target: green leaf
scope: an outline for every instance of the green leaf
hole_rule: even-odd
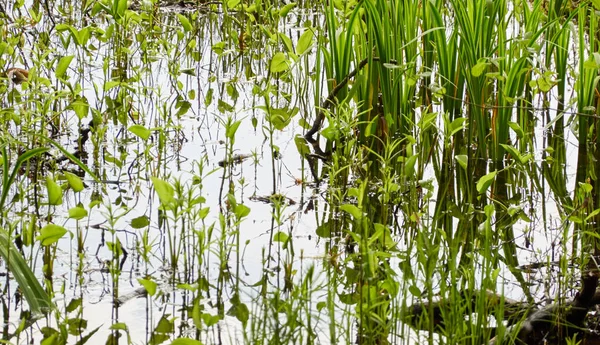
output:
[[[419,298],[422,297],[422,293],[420,289],[415,285],[411,285],[409,288],[409,292],[415,297]]]
[[[28,264],[15,246],[7,231],[0,228],[0,255],[8,266],[8,268],[20,288],[21,292],[27,301],[32,313],[32,321],[43,317],[43,314],[54,308],[54,306],[46,292],[37,279]]]
[[[592,184],[579,182],[578,184],[581,189],[582,189],[585,194],[588,194],[592,192],[593,188]]]
[[[233,9],[239,5],[241,1],[242,0],[228,0],[227,3],[227,8],[232,9]]]
[[[329,222],[325,222],[323,223],[317,227],[316,232],[315,230],[316,235],[322,238],[331,238],[332,236],[331,225]]]
[[[204,307],[199,304],[199,299],[197,298],[193,300],[192,317],[193,322],[197,329],[202,329],[202,321],[203,321],[201,316],[203,308]]]
[[[72,55],[69,56],[65,56],[60,59],[57,66],[55,70],[55,74],[56,78],[61,79],[62,79],[66,72],[74,56]]]
[[[405,163],[405,176],[406,176],[410,177],[414,175],[415,167],[414,169],[418,156],[418,154],[415,154],[407,159]]]
[[[218,323],[219,320],[220,322],[220,317],[217,315],[212,315],[207,313],[203,313],[201,316],[202,321],[206,324],[207,327],[210,327]]]
[[[130,225],[131,223],[132,228],[137,229],[141,229],[147,227],[150,223],[148,216],[144,215],[141,216],[133,219],[132,219]]]
[[[177,338],[170,344],[173,345],[203,345],[203,343],[197,340],[192,339],[188,338]]]
[[[273,241],[276,242],[286,243],[288,241],[289,237],[289,235],[284,232],[280,231],[273,236]]]
[[[361,210],[356,206],[351,204],[345,204],[340,206],[340,209],[350,214],[355,220],[361,220],[363,215]]]
[[[113,323],[109,328],[109,329],[114,330],[122,330],[127,332],[128,331],[128,327],[127,326],[125,323]]]
[[[508,122],[509,127],[513,130],[519,139],[523,138],[524,134],[524,133],[521,127],[518,123],[512,122]]]
[[[49,224],[45,226],[40,230],[40,235],[35,238],[40,241],[42,246],[48,246],[55,243],[65,235],[67,231],[64,227],[54,224]]]
[[[69,313],[74,311],[81,306],[82,302],[82,299],[80,298],[76,298],[78,299],[72,299],[68,305],[65,310],[68,314]]]
[[[471,72],[472,76],[477,77],[481,76],[484,72],[489,64],[485,58],[480,58],[482,59],[479,59],[476,65],[475,65],[471,68]]]
[[[277,73],[286,71],[289,67],[289,64],[287,59],[284,53],[282,52],[277,52],[273,57],[271,61],[270,68],[271,73]]]
[[[296,48],[296,54],[298,55],[302,55],[302,54],[310,49],[313,43],[314,33],[313,28],[307,28],[303,34],[302,34],[298,40],[298,42]]]
[[[231,140],[235,139],[235,134],[241,123],[241,121],[239,120],[234,122],[229,126],[227,126],[226,131],[226,137]]]
[[[81,345],[86,344],[89,339],[103,326],[101,325],[100,325],[85,336],[78,340],[75,344],[76,345]]]
[[[82,207],[78,206],[76,207],[70,208],[68,212],[69,214],[69,218],[79,220],[85,218],[88,214],[87,210]]]
[[[159,320],[158,324],[155,329],[156,334],[157,333],[161,333],[165,334],[170,333],[174,333],[174,329],[175,330],[173,321],[169,320],[166,316],[163,315],[161,319]]]
[[[192,26],[188,18],[181,14],[177,14],[179,21],[186,32],[190,32],[192,30]]]
[[[296,5],[297,4],[293,2],[288,4],[287,4],[283,7],[280,10],[280,16],[282,17],[286,17],[290,10],[294,8]]]
[[[126,9],[127,11],[128,1],[126,0],[114,0],[117,2],[116,15],[116,19],[122,19],[125,14]]]
[[[298,134],[294,137],[295,144],[300,156],[304,158],[311,153],[311,151],[304,137]]]
[[[466,120],[466,118],[464,117],[459,117],[450,123],[450,135],[453,135],[460,131],[464,128],[464,124]]]
[[[495,177],[497,173],[497,171],[493,171],[481,177],[477,183],[476,187],[478,192],[481,194],[485,193],[494,180]]]
[[[247,216],[250,212],[250,208],[242,204],[237,204],[234,209],[234,213],[237,219],[239,220]]]
[[[143,125],[139,125],[135,124],[137,125],[133,125],[128,128],[128,131],[135,135],[144,140],[148,140],[151,134],[151,131],[144,126]]]
[[[89,109],[89,105],[88,101],[86,97],[77,96],[75,100],[70,105],[73,110],[79,119],[81,120],[88,116]]]
[[[466,170],[468,165],[468,159],[467,155],[457,155],[456,154],[455,159],[464,170]]]
[[[76,175],[72,173],[66,171],[65,170],[64,175],[68,182],[70,187],[76,192],[81,192],[84,188],[84,186],[82,180]]]
[[[599,208],[597,209],[596,209],[588,215],[585,219],[586,222],[590,220],[592,218],[600,213],[600,208]]]
[[[163,180],[156,177],[151,177],[154,187],[158,195],[162,205],[167,206],[173,201],[174,197],[174,189],[168,182]]]
[[[249,318],[249,310],[247,306],[243,303],[242,303],[238,301],[235,303],[232,302],[232,304],[231,308],[227,311],[227,315],[236,317],[239,321],[241,321],[243,325],[245,325]]]
[[[52,177],[48,176],[46,176],[46,184],[48,196],[48,201],[49,205],[61,205],[62,203],[62,198],[63,194],[61,187],[56,183]]]
[[[267,120],[273,125],[276,129],[281,130],[285,129],[290,122],[293,117],[297,114],[299,109],[295,107],[291,110],[286,107],[282,108],[272,108],[266,109],[263,107],[259,107],[268,112]]]
[[[156,292],[157,285],[156,282],[150,280],[138,278],[138,282],[143,286],[150,296],[154,296]]]

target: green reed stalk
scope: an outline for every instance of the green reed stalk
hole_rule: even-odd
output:
[[[580,144],[578,147],[578,161],[576,175],[576,182],[583,183],[588,176],[589,162],[588,149],[589,127],[591,123],[589,115],[594,115],[595,98],[594,93],[596,89],[597,79],[596,81],[598,67],[593,62],[592,52],[595,52],[596,43],[595,38],[596,20],[594,15],[588,15],[592,10],[583,4],[579,9],[578,13],[579,23],[579,50],[578,54],[579,60],[579,77],[575,90],[577,94],[578,128],[578,139]],[[586,22],[589,18],[589,29],[586,33]]]

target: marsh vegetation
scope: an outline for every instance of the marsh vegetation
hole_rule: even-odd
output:
[[[361,1],[129,1],[0,0],[0,171],[0,229],[2,342],[17,344],[418,344],[593,344],[597,340],[600,218],[600,91],[600,31],[598,2],[493,0]]]

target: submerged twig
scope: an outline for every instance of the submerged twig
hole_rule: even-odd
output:
[[[322,160],[326,161],[331,152],[325,152],[321,149],[317,140],[313,137],[321,128],[325,115],[325,111],[335,104],[334,101],[337,95],[360,70],[367,64],[369,60],[378,61],[380,58],[375,57],[371,58],[366,58],[359,62],[358,66],[351,72],[338,84],[335,87],[323,102],[312,126],[304,136],[305,140],[312,145],[315,153],[313,156]]]

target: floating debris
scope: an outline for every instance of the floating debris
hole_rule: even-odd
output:
[[[15,68],[10,68],[5,72],[6,77],[14,83],[18,85],[28,80],[29,76],[29,72],[25,69],[19,68],[13,67]]]
[[[233,156],[229,159],[225,159],[218,162],[219,166],[223,167],[235,164],[240,164],[240,163],[253,156],[250,154],[238,154]]]
[[[143,287],[140,287],[135,290],[129,293],[123,295],[117,298],[114,302],[114,304],[118,307],[122,306],[125,303],[133,299],[138,298],[146,297],[148,293],[147,294],[147,290]]]
[[[296,201],[288,197],[281,194],[273,194],[270,196],[257,196],[255,195],[250,197],[249,199],[253,201],[257,201],[269,204],[278,203],[282,203],[287,202],[288,205],[295,205]]]

